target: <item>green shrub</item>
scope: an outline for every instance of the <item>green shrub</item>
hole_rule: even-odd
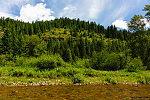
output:
[[[57,67],[58,66],[65,66],[65,62],[63,60],[59,55],[54,55],[56,56],[52,55],[50,56],[46,55],[42,55],[42,56],[38,58],[38,60],[35,64],[35,66],[39,67],[41,69],[52,69]]]
[[[127,70],[130,72],[137,72],[141,70],[145,70],[147,68],[145,67],[144,67],[142,62],[140,58],[134,58],[127,66]]]
[[[146,83],[150,83],[150,76],[146,76],[145,79]]]
[[[94,56],[90,62],[93,69],[100,70],[109,70],[107,71],[111,70],[115,71],[116,70],[123,69],[126,63],[126,59],[124,58],[126,58],[124,53],[117,53],[119,54],[115,53],[110,53],[110,54],[106,51],[101,51],[103,52],[99,53],[95,56]]]
[[[10,56],[12,55],[0,55],[0,66],[10,66],[14,67],[15,65],[16,64],[12,61],[10,61]]]
[[[36,64],[37,67],[41,69],[52,69],[56,67],[57,67],[57,61],[54,59],[40,59]]]
[[[84,81],[84,75],[79,73],[77,74],[75,74],[72,79],[72,80],[74,84],[79,83],[83,83]]]
[[[56,76],[64,76],[71,77],[78,73],[82,73],[82,70],[78,69],[80,68],[67,67],[58,67],[50,71],[53,73],[58,75]]]
[[[37,75],[36,71],[32,70],[27,70],[25,73],[27,77],[33,77],[37,76]]]
[[[0,55],[0,65],[4,66],[7,60],[8,60],[6,56],[7,55]]]
[[[87,69],[84,70],[84,75],[90,76],[91,77],[98,76],[98,75],[97,71],[91,68]]]
[[[58,55],[45,55],[45,54],[41,56],[36,58],[34,57],[30,58],[24,57],[17,57],[16,60],[16,65],[19,66],[26,66],[37,67],[41,69],[53,69],[59,66],[69,66],[71,65],[63,61],[63,59]]]
[[[78,68],[89,68],[90,66],[90,64],[89,59],[79,59],[75,62],[74,66]]]
[[[105,80],[105,81],[109,83],[116,84],[117,83],[117,79],[113,78],[109,76],[107,76]]]
[[[21,56],[23,57],[16,56],[15,60],[16,58],[15,64],[16,62],[16,66],[20,66],[27,63],[29,61],[26,61],[30,58],[25,57]]]
[[[140,75],[139,77],[138,75],[138,78],[137,82],[140,83],[145,84],[146,82],[146,80],[144,76]]]
[[[32,57],[21,57],[17,56],[16,59],[16,66],[20,66],[29,67],[30,65],[32,68],[35,64],[36,62],[37,64],[38,58]]]
[[[16,69],[12,69],[10,73],[11,76],[19,77],[24,76],[24,70]]]

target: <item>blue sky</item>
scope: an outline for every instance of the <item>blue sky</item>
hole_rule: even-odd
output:
[[[90,21],[94,21],[98,24],[101,24],[105,26],[106,27],[109,25],[115,25],[118,27],[125,29],[127,29],[126,23],[130,21],[131,17],[132,17],[136,14],[140,14],[145,15],[146,12],[142,11],[142,10],[146,4],[150,4],[150,0],[0,0],[0,16],[10,17],[12,18],[21,20],[26,22],[30,22],[40,20],[52,20],[56,18],[63,17],[75,18],[79,18],[82,20]]]

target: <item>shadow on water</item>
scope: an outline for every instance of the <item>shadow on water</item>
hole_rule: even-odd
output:
[[[39,99],[40,100],[106,100],[108,99],[113,100],[111,99],[120,100],[136,99],[149,100],[150,98],[150,85],[131,85],[115,84],[111,84],[109,85],[85,85],[81,86],[73,85],[64,85],[46,86],[36,86],[18,87],[0,87],[0,100],[26,99],[33,100],[33,99],[35,100]]]

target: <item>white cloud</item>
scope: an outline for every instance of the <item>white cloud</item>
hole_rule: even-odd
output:
[[[40,0],[43,2],[45,2],[45,0]]]
[[[34,1],[32,0],[0,0],[0,17],[6,17],[15,18],[15,15],[12,15],[12,12],[14,12],[12,8],[13,6],[17,6],[19,8],[23,5],[28,3],[32,3]]]
[[[127,22],[122,20],[117,20],[113,22],[112,25],[114,25],[119,28],[124,29],[128,29]]]
[[[64,11],[68,11],[68,10],[72,11],[76,10],[76,7],[70,5],[66,7],[65,6]]]
[[[112,25],[114,25],[119,28],[124,29],[128,29],[127,22],[128,21],[121,20],[117,20],[113,22]],[[150,22],[147,21],[147,19],[142,19],[146,25],[145,24],[145,28],[150,28]]]
[[[63,17],[61,16],[73,18],[78,18],[82,19],[87,20],[97,19],[100,14],[104,11],[106,4],[111,0],[81,0],[83,1],[77,0],[75,3],[73,0],[69,0],[69,2],[71,2],[70,4],[68,3],[59,14],[59,17]]]
[[[0,12],[0,17],[5,17],[5,18],[9,17],[10,18],[14,18],[15,16],[4,12]]]
[[[24,6],[23,5],[20,11],[20,15],[18,18],[18,16],[15,18],[26,22],[38,21],[37,20],[39,21],[44,20],[42,21],[51,20],[55,19],[55,17],[50,15],[55,12],[51,11],[51,9],[46,8],[46,4],[40,3],[38,4],[34,6],[33,6],[29,4],[28,4]]]
[[[72,18],[76,17],[77,13],[75,12],[77,12],[77,8],[75,6],[69,5],[68,6],[67,5],[59,15],[61,17],[65,17],[66,16]]]
[[[89,8],[89,11],[88,9],[89,12],[89,17],[93,19],[96,19],[99,15],[104,9],[106,6],[108,2],[108,0],[92,0],[92,2],[87,1],[89,2],[91,6],[87,8]]]

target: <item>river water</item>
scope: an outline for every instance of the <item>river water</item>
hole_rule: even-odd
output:
[[[24,100],[126,100],[130,99],[137,100],[150,100],[150,85],[132,85],[114,84],[111,84],[107,85],[68,85],[64,85],[46,86],[30,86],[24,87],[26,86],[19,87],[21,86],[16,86],[0,87],[0,100],[15,100],[19,99]]]

